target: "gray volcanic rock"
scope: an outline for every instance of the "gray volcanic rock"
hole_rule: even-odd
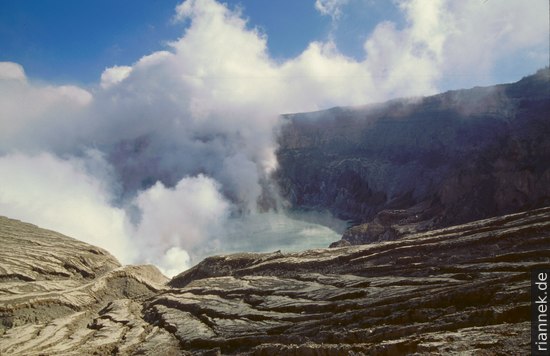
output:
[[[24,281],[65,280],[71,278],[91,279],[100,276],[113,269],[120,267],[120,263],[106,251],[55,232],[39,228],[33,225],[10,219],[0,216],[1,235],[0,240],[2,247],[0,251],[0,271],[3,282],[12,281]]]
[[[241,254],[208,258],[195,267],[172,279],[168,284],[173,288],[150,299],[145,305],[147,320],[168,330],[173,329],[181,344],[187,349],[197,351],[218,348],[224,353],[263,354],[346,354],[352,352],[368,354],[426,354],[435,353],[524,354],[529,352],[529,271],[533,268],[548,267],[550,263],[550,207],[539,210],[480,221],[450,228],[405,236],[400,240],[368,245],[316,250],[290,254]]]
[[[265,355],[330,355],[353,354],[393,355],[408,354],[417,355],[450,354],[511,355],[528,353],[530,336],[530,269],[550,266],[550,207],[422,233],[406,234],[398,240],[366,245],[314,250],[285,254],[278,252],[268,254],[248,253],[211,257],[169,281],[152,266],[120,266],[114,258],[102,250],[47,230],[6,218],[0,218],[0,241],[5,247],[1,262],[3,277],[0,282],[0,355],[194,355],[217,354]]]
[[[394,100],[386,103],[354,108],[339,108],[313,113],[286,115],[287,123],[280,132],[278,156],[279,168],[275,175],[282,194],[294,209],[328,210],[338,217],[356,224],[371,223],[368,235],[347,234],[343,237],[352,243],[362,243],[393,239],[401,235],[376,219],[382,211],[397,212],[402,215],[395,224],[413,226],[419,231],[464,223],[470,221],[546,206],[550,204],[550,110],[550,69],[545,69],[516,83],[484,88],[453,91],[425,98]]]

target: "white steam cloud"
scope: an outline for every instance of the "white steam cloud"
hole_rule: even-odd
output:
[[[134,238],[137,239],[141,253],[140,260],[159,264],[165,270],[173,270],[183,266],[173,265],[179,261],[173,257],[190,251],[197,252],[202,248],[208,248],[205,243],[214,244],[215,240],[205,241],[205,237],[214,237],[222,235],[221,227],[228,217],[229,209],[229,204],[219,192],[217,182],[210,178],[200,175],[196,177],[187,177],[183,179],[173,188],[166,188],[162,183],[158,182],[152,187],[136,196],[135,203],[141,212],[142,217],[136,229]],[[169,255],[162,259],[166,251],[168,246]],[[186,257],[187,263],[190,257]]]
[[[0,174],[2,185],[0,192],[0,211],[4,214],[37,224],[42,227],[62,232],[71,236],[76,236],[83,241],[94,244],[109,250],[125,263],[130,263],[138,256],[130,237],[125,210],[111,206],[109,191],[104,182],[90,175],[87,171],[87,163],[82,159],[73,158],[66,160],[58,158],[48,153],[44,153],[34,156],[19,154],[8,154],[0,157]],[[100,157],[87,157],[89,161],[100,160]]]
[[[20,64],[0,62],[0,214],[22,219],[62,232],[108,249],[125,263],[156,263],[169,275],[176,274],[210,253],[240,249],[260,250],[302,245],[296,241],[308,241],[309,246],[319,246],[337,238],[336,234],[318,226],[294,220],[282,214],[262,213],[258,203],[270,190],[269,175],[276,167],[274,131],[280,123],[279,113],[315,110],[338,105],[356,105],[401,96],[414,96],[434,93],[442,79],[455,70],[463,77],[489,76],[496,61],[505,56],[523,51],[539,51],[546,43],[546,0],[531,1],[528,6],[519,1],[503,0],[484,7],[479,1],[408,0],[398,2],[406,22],[401,28],[391,22],[380,23],[364,43],[364,57],[358,60],[343,56],[332,41],[313,42],[297,57],[279,63],[270,57],[265,35],[247,25],[241,14],[214,0],[188,0],[177,6],[175,19],[189,23],[182,37],[170,43],[168,50],[152,53],[130,65],[107,68],[94,88],[37,84],[27,78]],[[322,13],[336,18],[347,1],[317,1],[314,6]],[[321,236],[317,241],[311,241],[313,235]],[[273,231],[283,231],[286,236],[278,235]]]

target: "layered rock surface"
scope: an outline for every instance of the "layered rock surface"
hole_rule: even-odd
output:
[[[33,355],[141,354],[146,355],[212,354],[303,355],[377,354],[382,355],[411,354],[453,354],[508,355],[529,353],[529,309],[530,269],[550,266],[550,207],[443,229],[403,236],[400,240],[368,245],[315,250],[288,254],[277,252],[269,254],[244,253],[210,258],[168,281],[152,266],[121,266],[105,251],[35,226],[4,218],[0,218],[0,241],[2,245],[0,296],[0,354]]]
[[[120,352],[127,355],[141,348],[149,351],[160,350],[176,342],[169,332],[144,322],[141,316],[141,302],[162,290],[167,280],[154,266],[123,266],[106,251],[52,231],[42,229],[16,220],[0,217],[0,332],[0,355],[56,355],[109,354]]]
[[[449,354],[453,353],[498,354],[520,354],[529,352],[529,271],[533,268],[548,267],[550,262],[550,208],[541,210],[481,221],[426,233],[409,235],[400,240],[378,244],[309,251],[295,254],[244,254],[210,258],[171,280],[168,284],[174,289],[162,293],[146,303],[146,309],[159,324],[182,330],[176,325],[195,325],[177,336],[188,349],[218,347],[225,352],[241,352],[257,354],[346,354],[350,352],[362,352],[366,354]]]

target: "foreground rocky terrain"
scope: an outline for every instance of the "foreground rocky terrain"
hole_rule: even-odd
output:
[[[133,353],[140,346],[152,351],[175,346],[170,344],[171,334],[164,329],[153,327],[142,320],[142,301],[155,295],[163,289],[167,279],[153,266],[121,266],[117,260],[107,252],[101,249],[51,231],[0,216],[0,338],[0,355],[107,354],[117,351],[123,354]]]
[[[550,205],[550,113],[550,72],[548,68],[515,83],[454,91],[424,98],[400,99],[364,107],[338,108],[319,112],[286,115],[287,123],[280,132],[278,156],[279,168],[275,175],[282,194],[294,209],[328,210],[338,217],[356,224],[371,223],[368,234],[345,235],[344,239],[353,244],[395,239],[401,234],[392,226],[415,225],[415,232],[444,227]]]
[[[266,254],[246,253],[208,258],[196,266],[169,281],[153,266],[122,266],[105,251],[33,225],[0,217],[0,355],[105,355],[117,354],[168,355],[191,354],[320,355],[365,354],[388,355],[411,354],[422,355],[439,354],[511,355],[529,353],[529,307],[530,269],[550,266],[550,208],[535,210],[422,233],[404,235],[400,240],[367,245],[315,250],[289,254],[277,252]]]

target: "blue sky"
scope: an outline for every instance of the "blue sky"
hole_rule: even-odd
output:
[[[175,40],[183,34],[185,24],[173,21],[174,9],[180,1],[170,0],[85,0],[81,1],[63,0],[1,0],[0,5],[0,60],[16,62],[23,65],[29,76],[56,82],[72,82],[89,83],[97,81],[104,69],[114,65],[130,65],[146,54],[166,48],[166,42]],[[325,38],[330,30],[330,18],[322,15],[316,11],[312,2],[289,0],[259,0],[231,1],[226,2],[232,9],[240,6],[251,27],[257,27],[268,35],[269,49],[272,55],[278,59],[297,55],[313,40]]]
[[[0,5],[0,61],[11,61],[23,65],[28,76],[40,80],[57,83],[75,83],[86,85],[96,82],[105,68],[116,65],[130,65],[145,55],[166,48],[166,42],[178,39],[184,32],[187,24],[173,21],[174,9],[180,1],[172,0],[84,0],[80,1],[64,0],[1,0]],[[225,0],[226,4],[232,9],[241,8],[250,28],[257,28],[267,36],[269,54],[276,60],[283,60],[297,56],[313,41],[333,40],[342,54],[358,59],[364,57],[363,44],[377,25],[384,21],[393,21],[398,27],[403,26],[405,20],[397,5],[399,1],[373,0],[344,0],[339,18],[335,21],[330,15],[323,14],[315,8],[315,0]],[[544,61],[540,60],[527,60],[515,54],[500,59],[499,66],[493,69],[493,82],[508,81],[531,72]],[[452,79],[445,79],[442,87],[453,87]],[[488,1],[479,0],[479,6],[492,6]]]
[[[173,15],[177,1],[117,0],[85,0],[81,1],[61,0],[52,1],[32,0],[25,1],[11,0],[1,0],[0,5],[0,60],[13,61],[23,65],[28,75],[50,81],[65,82],[95,82],[106,67],[118,64],[132,63],[144,55],[162,48],[165,40],[173,39],[181,33],[183,27],[171,23],[170,19]]]
[[[64,0],[1,0],[0,5],[0,60],[13,61],[23,65],[30,76],[57,82],[63,81],[89,83],[97,81],[104,68],[116,65],[131,64],[143,56],[166,47],[165,42],[175,40],[183,34],[185,24],[172,21],[175,7],[181,1],[169,0],[84,0],[80,1]],[[296,56],[306,48],[309,42],[316,40],[325,40],[331,32],[331,16],[324,16],[314,9],[314,1],[298,0],[224,0],[232,8],[241,8],[244,17],[248,19],[250,27],[256,27],[268,36],[269,51],[275,58],[282,59]],[[379,3],[369,7],[369,13],[361,15],[353,11],[346,14],[343,29],[336,32],[339,45],[349,56],[360,55],[362,38],[383,18],[399,18],[395,8],[390,1],[383,5]]]

